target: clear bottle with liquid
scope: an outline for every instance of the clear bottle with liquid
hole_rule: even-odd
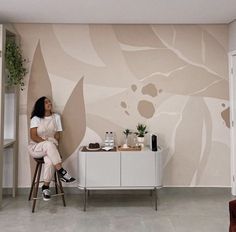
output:
[[[105,147],[109,147],[110,140],[109,137],[109,132],[106,132],[105,134],[105,138],[104,145]]]
[[[109,134],[109,147],[112,147],[113,148],[115,144],[115,141],[114,134],[115,133],[111,132]]]

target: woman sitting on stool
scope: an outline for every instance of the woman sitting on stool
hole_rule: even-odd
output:
[[[55,170],[56,169],[59,175],[61,181],[67,182],[71,182],[75,181],[75,178],[71,177],[65,169],[63,169],[61,157],[58,151],[59,133],[62,129],[60,115],[52,112],[52,104],[50,100],[44,96],[38,99],[35,104],[31,115],[30,130],[30,135],[31,141],[28,148],[30,155],[34,158],[41,158],[43,157],[45,165],[44,166],[44,174],[43,176],[44,180],[44,184],[42,187],[43,200],[50,200],[50,192],[49,187],[50,183],[53,178]]]

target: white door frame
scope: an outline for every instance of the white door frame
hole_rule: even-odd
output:
[[[234,80],[236,77],[236,68],[233,73],[233,57],[236,57],[236,50],[228,53],[229,63],[229,90],[230,110],[230,136],[231,164],[231,191],[232,195],[236,195],[236,150],[235,143],[236,135],[234,127],[236,122],[236,113],[234,113],[234,109],[236,106],[236,99],[234,99],[234,94],[236,97],[236,92],[235,94],[236,88],[236,81]]]

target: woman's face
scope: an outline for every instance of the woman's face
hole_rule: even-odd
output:
[[[52,111],[52,104],[50,100],[46,98],[45,97],[44,104],[45,111]]]

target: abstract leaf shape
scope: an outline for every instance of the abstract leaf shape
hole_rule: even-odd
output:
[[[81,79],[77,84],[68,100],[66,105],[63,111],[62,116],[63,131],[61,134],[60,144],[59,147],[63,160],[67,159],[75,150],[78,146],[82,140],[84,136],[86,128],[86,124],[85,109],[83,93],[83,78],[81,78]]]
[[[33,59],[29,81],[28,87],[27,102],[27,111],[28,119],[29,119],[35,102],[38,98],[42,96],[46,96],[52,99],[52,90],[51,83],[49,77],[43,57],[40,45],[40,42],[38,42]]]
[[[201,177],[202,173],[205,169],[209,156],[210,150],[208,146],[210,146],[210,142],[212,138],[212,133],[211,120],[207,107],[205,103],[202,99],[196,98],[191,97],[188,101],[182,114],[182,120],[178,127],[176,132],[175,145],[175,152],[165,168],[165,172],[164,176],[165,180],[165,184],[170,184],[175,183],[175,185],[184,186],[190,185],[197,167],[198,169],[198,179]],[[204,128],[204,122],[206,126],[206,132],[205,141],[202,141],[202,135]],[[204,149],[203,157],[201,159],[201,153],[203,147]],[[204,148],[205,143],[208,145]],[[198,111],[194,110],[198,108]]]
[[[144,47],[161,48],[165,48],[165,47],[158,37],[155,34],[150,26],[151,25],[113,25],[113,28],[117,38],[120,43],[126,44],[139,47]]]
[[[42,96],[46,96],[52,99],[52,90],[51,83],[49,77],[41,50],[40,41],[39,41],[37,45],[33,59],[28,86],[27,103],[27,109],[28,127],[29,129],[30,122],[30,118],[32,110],[36,100],[40,97]],[[32,173],[34,169],[35,163],[31,158],[30,160],[31,173],[33,176],[33,173]]]

